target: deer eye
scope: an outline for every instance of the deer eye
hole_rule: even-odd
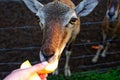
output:
[[[68,23],[72,24],[76,24],[74,23],[79,19],[75,18],[71,18],[70,22]]]
[[[37,16],[35,16],[38,22],[40,22],[40,18]]]
[[[39,17],[37,15],[36,18],[38,22],[41,29],[42,31],[43,27],[43,24],[41,22]]]

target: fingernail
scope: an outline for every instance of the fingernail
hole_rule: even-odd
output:
[[[45,61],[41,63],[43,66],[47,66],[49,64],[47,63],[49,62]]]

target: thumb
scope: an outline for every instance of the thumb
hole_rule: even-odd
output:
[[[48,65],[48,63],[49,62],[45,61],[41,63],[39,63],[37,64],[32,66],[32,67],[29,68],[29,71],[33,72],[37,72],[38,73]]]

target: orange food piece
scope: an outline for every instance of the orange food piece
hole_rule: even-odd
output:
[[[58,65],[58,60],[56,60],[53,62],[48,64],[44,69],[40,71],[41,74],[45,74],[48,73],[46,74],[54,72]]]
[[[99,46],[95,45],[91,47],[94,49],[99,49]]]

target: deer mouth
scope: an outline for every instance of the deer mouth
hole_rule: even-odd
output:
[[[44,55],[41,51],[40,53],[40,58],[41,62],[47,61],[48,63],[48,65],[43,69],[44,70],[40,72],[43,73],[51,73],[55,71],[57,69],[58,65],[58,60],[59,62],[57,55],[53,54],[52,54],[48,56]]]
[[[40,53],[40,61],[42,62],[47,61],[49,63],[55,63],[53,62],[58,61],[58,56],[54,54],[52,54],[48,56],[44,55],[41,51]]]

